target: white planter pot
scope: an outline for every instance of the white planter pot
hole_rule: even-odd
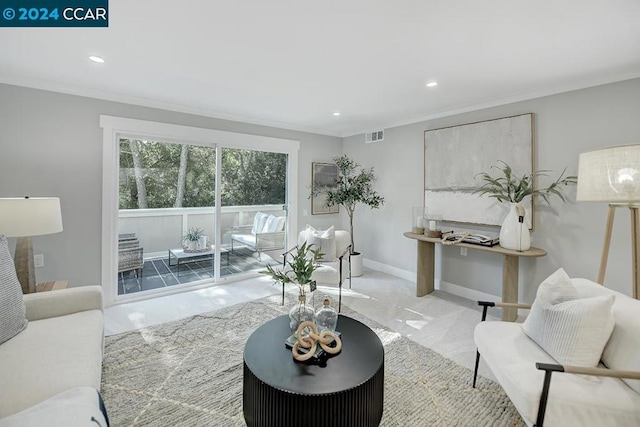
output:
[[[363,258],[361,253],[356,252],[356,253],[351,254],[351,276],[353,277],[357,277],[362,276],[363,272]]]
[[[510,203],[510,210],[503,222],[500,232],[500,246],[507,249],[522,251],[527,251],[530,247],[530,233],[524,218],[524,209],[516,203]]]

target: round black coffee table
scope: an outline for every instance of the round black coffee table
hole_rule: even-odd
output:
[[[285,347],[285,341],[290,334],[289,318],[285,315],[267,322],[254,331],[247,341],[244,352],[243,405],[244,416],[248,426],[325,426],[338,427],[379,426],[383,411],[384,365],[384,350],[380,339],[369,327],[354,319],[340,315],[336,329],[342,333],[343,348],[339,354],[326,360],[326,364],[313,364],[294,361],[291,350]]]

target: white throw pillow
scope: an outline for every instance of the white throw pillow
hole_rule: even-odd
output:
[[[9,251],[7,238],[3,235],[0,235],[0,345],[12,338],[24,330],[27,326],[26,309],[23,299],[22,288],[16,274],[15,267]]]
[[[277,218],[273,215],[269,214],[271,215],[268,215],[261,231],[261,233],[267,233],[275,231],[274,228],[276,226]]]
[[[335,228],[333,225],[326,230],[317,230],[313,227],[307,224],[305,231],[303,232],[300,244],[305,241],[310,245],[312,245],[312,249],[318,249],[325,255],[318,261],[325,262],[331,262],[336,260],[336,251]]]
[[[277,232],[284,231],[284,229],[286,218],[283,216],[281,216],[276,218],[274,229],[274,232]]]
[[[563,269],[559,269],[545,280],[540,286],[530,313],[522,326],[525,333],[560,364],[587,367],[594,367],[598,365],[603,351],[615,325],[612,308],[614,299],[613,295],[584,298],[578,298],[578,293]]]
[[[269,215],[265,213],[257,212],[254,218],[253,226],[252,227],[251,232],[252,234],[256,234],[261,233],[263,229]]]

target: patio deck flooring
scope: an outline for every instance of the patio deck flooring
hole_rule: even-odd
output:
[[[175,265],[169,266],[167,257],[144,261],[141,278],[137,276],[134,270],[118,274],[118,294],[120,295],[167,287],[207,279],[213,278],[214,274],[213,260],[204,260],[185,263],[181,263],[179,267]],[[229,252],[229,261],[228,266],[226,254],[221,257],[221,276],[261,269],[265,267],[267,263],[271,265],[280,264],[264,252],[258,260],[258,254],[246,248],[234,248],[234,252]]]

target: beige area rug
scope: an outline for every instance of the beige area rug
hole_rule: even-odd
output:
[[[285,313],[294,302],[290,294],[286,306],[280,306],[280,296],[274,296],[233,306],[206,314],[123,334],[106,337],[101,390],[112,426],[244,426],[242,404],[243,346],[250,334],[264,322]],[[342,314],[350,316],[368,325],[379,335],[385,347],[385,380],[383,426],[524,426],[523,421],[499,385],[480,376],[476,390],[471,387],[471,371],[343,306]]]

